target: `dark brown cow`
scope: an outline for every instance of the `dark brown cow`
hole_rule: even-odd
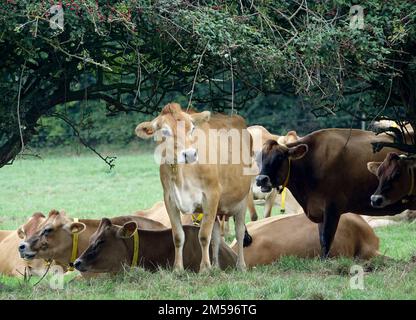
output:
[[[416,159],[413,157],[409,157],[392,152],[387,155],[383,162],[370,162],[367,164],[368,170],[378,178],[379,182],[377,189],[371,196],[371,205],[376,208],[383,208],[398,203],[405,205],[409,209],[416,209],[416,190],[415,181]]]
[[[134,244],[133,235],[137,230],[138,234],[137,259],[137,265],[149,270],[156,271],[159,267],[170,268],[174,265],[175,252],[175,248],[172,236],[171,229],[161,230],[146,230],[137,228],[137,224],[133,221],[125,223],[124,226],[119,226],[113,225],[109,219],[103,218],[97,230],[91,237],[89,246],[75,262],[75,267],[82,272],[95,272],[99,273],[110,272],[114,273],[122,270],[124,265],[132,265],[135,248]],[[185,235],[185,241],[183,249],[184,268],[197,272],[199,271],[201,258],[202,254],[198,239],[199,227],[186,225],[183,228]],[[213,229],[211,245],[210,246],[210,254],[212,257],[212,250],[216,250],[214,245],[217,241],[219,251],[218,255],[219,259],[219,266],[222,270],[235,267],[237,258],[234,252],[221,239],[219,234],[218,225],[216,224]]]
[[[263,192],[268,192],[273,188],[279,187],[287,180],[289,189],[303,208],[307,216],[313,221],[319,224],[320,239],[323,257],[327,257],[341,214],[348,212],[369,215],[393,215],[401,212],[407,207],[401,203],[383,208],[376,208],[372,207],[369,200],[378,183],[376,177],[367,170],[367,163],[373,161],[380,161],[393,149],[385,148],[377,153],[373,153],[371,142],[385,141],[392,142],[392,138],[385,134],[376,135],[372,132],[359,130],[339,129],[327,129],[314,132],[293,143],[283,146],[272,140],[266,142],[259,160],[261,169],[260,175],[256,179]]]

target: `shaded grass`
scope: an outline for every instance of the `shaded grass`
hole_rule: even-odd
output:
[[[26,284],[15,278],[0,276],[0,299],[416,299],[416,278],[415,263],[409,260],[416,251],[416,224],[402,224],[376,229],[381,241],[381,252],[398,260],[386,261],[380,258],[369,263],[343,258],[324,261],[317,259],[301,259],[287,256],[272,265],[258,267],[243,273],[234,270],[224,271],[214,270],[206,275],[187,272],[178,274],[165,270],[153,273],[138,269],[122,273],[114,277],[107,276],[89,280],[81,279],[66,282],[63,290],[50,289],[47,278],[36,287],[31,286],[37,279],[31,279],[31,284]],[[119,156],[115,170],[110,172],[102,161],[92,156],[59,156],[49,157],[44,160],[18,160],[14,165],[0,169],[0,229],[14,229],[35,211],[49,212],[52,208],[65,209],[70,216],[84,218],[96,218],[125,214],[149,207],[162,198],[162,190],[159,178],[158,168],[150,154]],[[364,277],[364,290],[350,289],[350,267],[358,263],[367,271]],[[260,217],[263,211],[259,208]]]

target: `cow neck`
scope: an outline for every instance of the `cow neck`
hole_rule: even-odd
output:
[[[304,208],[306,207],[306,203],[308,188],[310,191],[310,188],[307,173],[305,169],[306,161],[306,157],[296,160],[290,160],[290,176],[287,182],[286,186],[291,192],[300,205]]]
[[[93,220],[83,219],[79,221],[86,225],[86,229],[78,235],[78,246],[77,251],[76,258],[78,258],[80,254],[86,250],[89,245],[89,240],[91,235],[95,232],[98,227],[100,220]],[[72,254],[73,246],[73,241],[68,250],[62,256],[58,256],[53,258],[56,264],[60,265],[60,266],[68,268],[70,266]]]
[[[173,245],[169,246],[172,241],[171,229],[157,231],[155,230],[149,230],[137,229],[138,237],[139,237],[138,256],[137,266],[143,267],[146,269],[154,270],[158,266],[166,266],[167,262],[167,257],[169,257],[169,251],[174,252]],[[132,237],[123,240],[127,249],[127,255],[125,258],[125,263],[130,266],[132,262],[132,258],[134,253],[134,241]]]
[[[409,202],[410,201],[414,201],[416,194],[416,187],[415,182],[416,184],[415,177],[415,167],[412,166],[408,168],[409,172],[410,182],[410,187],[406,195],[402,198],[401,202],[404,204]]]

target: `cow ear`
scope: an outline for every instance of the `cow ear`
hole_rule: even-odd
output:
[[[377,173],[379,166],[380,168],[381,162],[368,162],[367,165],[367,169],[373,174],[377,176]]]
[[[297,131],[291,130],[293,131],[289,131],[286,135],[286,143],[291,143],[297,141],[299,138],[296,132]]]
[[[117,232],[117,237],[121,238],[123,239],[132,237],[134,233],[137,229],[137,225],[136,222],[132,221],[125,223]]]
[[[203,111],[203,112],[192,114],[190,115],[191,119],[191,120],[195,126],[197,126],[205,122],[207,122],[210,120],[211,116],[211,112],[209,111]]]
[[[26,234],[22,227],[19,227],[17,230],[18,237],[21,239],[25,239],[26,235]]]
[[[71,234],[79,234],[86,230],[86,226],[84,223],[78,222],[73,222],[71,223],[65,224],[63,228],[68,232]]]
[[[154,136],[155,130],[153,126],[153,123],[148,121],[149,122],[143,122],[138,125],[135,130],[136,135],[140,138],[144,139],[148,139]]]
[[[308,146],[305,144],[300,144],[300,145],[293,147],[289,148],[288,153],[290,159],[295,160],[300,159],[305,156],[305,155],[308,151]]]

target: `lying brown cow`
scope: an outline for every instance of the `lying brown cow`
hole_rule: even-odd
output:
[[[45,219],[44,215],[40,213],[35,213],[26,223],[17,230],[9,231],[2,231],[1,234],[2,239],[0,242],[0,274],[12,276],[37,275],[39,276],[44,274],[45,270],[45,264],[43,260],[36,259],[31,261],[26,261],[19,256],[18,248],[22,238],[29,237]]]
[[[139,266],[149,270],[156,271],[159,267],[170,268],[174,265],[175,248],[172,238],[172,234],[170,229],[164,230],[146,230],[137,228],[137,223],[133,221],[128,222],[121,226],[115,226],[109,219],[103,218],[97,230],[91,237],[89,246],[75,262],[75,267],[82,272],[95,272],[99,273],[110,272],[114,273],[122,270],[124,265],[135,266]],[[185,241],[183,249],[183,258],[184,268],[197,272],[199,271],[201,258],[201,250],[198,238],[199,228],[194,226],[186,225],[183,228],[185,235]],[[220,238],[217,224],[213,229],[210,251],[212,257],[212,250],[219,250],[219,266],[222,270],[235,267],[237,257],[231,249]],[[135,247],[134,238],[134,232],[137,232],[137,242]],[[219,245],[217,249],[214,248],[215,244]]]
[[[368,170],[378,178],[379,182],[378,186],[375,191],[371,196],[371,205],[375,208],[382,208],[400,203],[409,209],[416,209],[416,186],[415,181],[416,159],[413,157],[409,157],[392,152],[388,154],[383,162],[370,162],[367,164]]]
[[[201,266],[200,270],[203,271],[210,268],[209,247],[213,227],[217,214],[229,216],[235,216],[236,236],[239,247],[237,265],[239,269],[245,269],[243,250],[243,241],[245,234],[245,215],[247,207],[247,197],[249,192],[252,176],[244,173],[244,165],[251,166],[251,137],[246,130],[246,124],[243,118],[236,115],[228,116],[220,114],[211,115],[208,111],[197,113],[192,111],[184,112],[178,103],[170,103],[164,107],[160,115],[152,121],[139,124],[136,129],[136,134],[140,137],[145,139],[162,136],[157,149],[166,145],[165,156],[171,148],[171,153],[160,163],[160,176],[164,192],[164,200],[172,226],[172,232],[175,245],[175,255],[174,270],[183,270],[183,257],[182,253],[185,238],[180,218],[180,213],[204,213],[199,236],[202,253]],[[230,143],[229,134],[237,134],[238,144]],[[224,147],[228,147],[225,154],[228,158],[222,163],[221,151]],[[209,139],[207,143],[200,142],[202,135]],[[217,258],[214,254],[213,259],[213,265],[218,264]],[[243,157],[248,153],[249,159]],[[236,156],[238,161],[234,162]]]
[[[276,188],[288,181],[287,185],[310,219],[314,222],[319,223],[320,238],[323,258],[327,256],[339,221],[340,215],[347,212],[369,215],[393,215],[401,212],[406,208],[406,204],[398,203],[381,209],[372,207],[369,200],[370,196],[377,186],[377,179],[367,169],[367,162],[382,160],[391,149],[385,148],[377,153],[373,153],[371,142],[387,141],[392,142],[393,138],[384,133],[376,136],[373,132],[351,129],[327,129],[314,132],[293,143],[283,146],[272,140],[267,141],[263,149],[259,165],[261,169],[260,175],[256,179],[257,185],[261,186],[263,192],[270,192],[271,188]]]
[[[294,256],[304,258],[311,258],[319,256],[321,252],[320,243],[318,233],[318,225],[312,222],[303,214],[296,214],[294,215],[287,215],[268,218],[255,222],[248,223],[247,228],[253,239],[252,245],[244,248],[245,260],[248,266],[252,266],[270,264],[277,260],[283,256]],[[378,255],[379,241],[373,230],[360,216],[349,213],[341,216],[336,234],[333,243],[329,252],[329,256],[334,257],[342,256],[347,257],[365,259],[369,259]],[[236,247],[232,245],[234,251]]]
[[[270,193],[264,193],[257,187],[254,179],[253,179],[248,200],[248,207],[250,214],[251,221],[256,221],[258,217],[255,206],[255,200],[264,200],[264,217],[270,217],[274,205],[276,201],[280,204],[281,202],[281,194],[278,193],[276,189],[272,189]],[[254,143],[253,150],[256,153],[261,152],[261,148],[267,140],[275,140],[282,144],[290,143],[298,140],[299,138],[295,131],[290,131],[284,136],[275,135],[270,133],[264,126],[255,125],[247,128],[251,135]],[[291,194],[286,190],[286,203],[285,208],[287,212],[294,212],[303,211],[300,206]]]
[[[81,219],[76,223],[63,212],[52,210],[49,214],[48,218],[42,223],[33,235],[20,244],[19,249],[21,257],[29,260],[37,258],[47,260],[54,260],[56,264],[60,265],[66,270],[71,267],[74,261],[72,254],[74,247],[74,239],[73,235],[79,233],[77,248],[75,248],[76,253],[76,257],[88,247],[90,237],[97,229],[101,220],[91,219]],[[166,229],[161,223],[146,218],[135,216],[119,216],[111,219],[113,223],[121,225],[128,221],[135,221],[141,228],[148,229]],[[83,232],[80,234],[81,228]]]

